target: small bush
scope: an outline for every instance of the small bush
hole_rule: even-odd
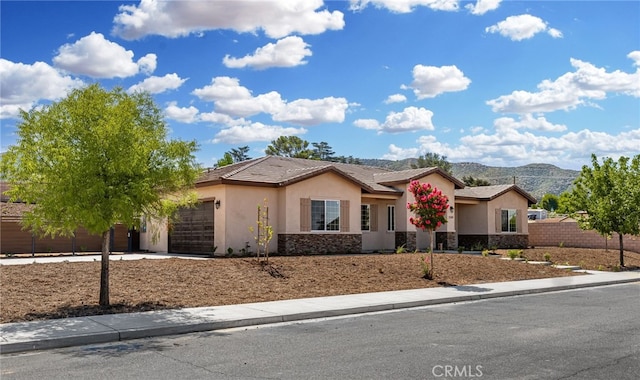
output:
[[[483,249],[481,253],[483,257],[488,257],[489,255],[489,250],[487,249]]]
[[[401,254],[406,252],[405,246],[404,244],[402,245],[397,247],[395,253],[397,254]]]
[[[511,260],[514,260],[516,258],[520,257],[520,251],[515,249],[510,249],[512,250],[508,250],[507,255]]]
[[[462,253],[464,251],[465,247],[461,246],[460,245],[457,249],[458,253]]]
[[[543,256],[544,257],[544,261],[551,262],[551,255],[547,252],[545,252]]]

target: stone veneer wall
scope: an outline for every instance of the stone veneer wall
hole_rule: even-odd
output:
[[[519,248],[523,249],[528,247],[529,239],[528,235],[524,234],[500,234],[496,235],[458,235],[458,246],[463,247],[468,250],[480,244],[483,248],[488,248],[495,247],[503,249],[506,248]]]
[[[473,247],[480,245],[484,248],[490,248],[489,241],[489,235],[460,235],[458,238],[458,247],[464,247],[465,250],[469,250]]]
[[[278,234],[278,254],[283,255],[298,255],[329,254],[362,253],[362,234],[331,234],[313,233],[311,234]]]
[[[529,246],[529,234],[499,234],[497,235],[489,235],[488,238],[489,247],[508,248],[513,248],[524,249]]]
[[[436,232],[436,243],[434,247],[437,251],[442,243],[442,249],[446,250],[450,250],[458,248],[458,237],[456,232]]]
[[[396,248],[404,245],[405,250],[410,251],[414,251],[417,246],[416,238],[417,239],[417,232],[406,232],[395,231],[395,244]]]

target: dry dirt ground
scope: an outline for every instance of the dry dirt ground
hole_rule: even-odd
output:
[[[112,313],[131,312],[173,308],[210,306],[322,296],[470,284],[577,275],[581,274],[547,266],[500,260],[498,256],[483,257],[479,255],[435,253],[435,279],[424,280],[419,261],[421,253],[330,256],[273,257],[269,260],[272,271],[268,271],[253,258],[220,258],[204,260],[173,259],[126,261],[110,261],[110,292],[111,308],[98,307],[100,261],[93,262],[15,265],[0,265],[0,323]],[[618,252],[612,251],[550,247],[524,250],[524,254],[528,260],[542,260],[545,253],[550,253],[553,263],[580,265],[587,269],[617,270]],[[625,252],[626,268],[640,269],[640,253]],[[497,251],[505,256],[508,251]]]

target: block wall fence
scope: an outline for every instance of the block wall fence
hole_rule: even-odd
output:
[[[614,233],[609,240],[592,230],[581,230],[576,222],[572,220],[558,221],[550,221],[546,220],[529,223],[528,227],[529,235],[529,246],[559,246],[585,248],[619,249],[619,235]],[[640,253],[640,236],[623,235],[623,248],[626,250]]]

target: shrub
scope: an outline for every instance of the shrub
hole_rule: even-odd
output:
[[[515,249],[510,249],[512,250],[508,250],[507,255],[511,260],[514,260],[516,258],[520,257],[520,251]]]
[[[547,252],[545,252],[543,256],[544,260],[550,262],[551,262],[551,255]]]

